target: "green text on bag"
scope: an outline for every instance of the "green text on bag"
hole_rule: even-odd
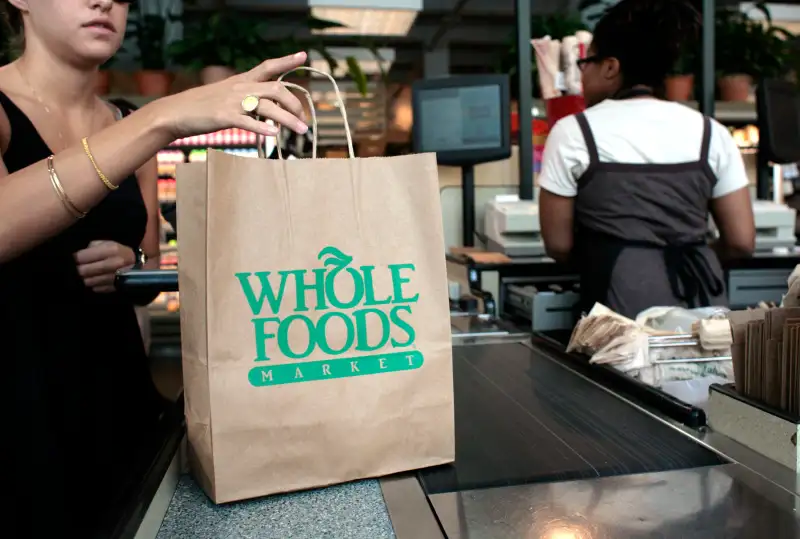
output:
[[[419,369],[424,361],[423,355],[414,348],[416,332],[407,320],[420,294],[407,295],[406,286],[415,270],[414,264],[392,264],[385,268],[391,281],[393,291],[384,297],[377,297],[374,284],[377,266],[350,267],[353,258],[330,246],[321,250],[317,258],[323,262],[322,269],[244,272],[235,274],[253,316],[252,322],[255,342],[256,362],[268,362],[267,343],[274,338],[281,356],[297,362],[282,365],[266,364],[249,370],[249,382],[254,386],[267,386]],[[331,323],[344,330],[346,337],[343,344],[335,348],[328,342],[328,328]],[[336,286],[348,279],[353,291],[351,297],[339,297]],[[299,347],[289,339],[290,328],[296,337],[299,327],[307,338],[305,346]],[[328,359],[317,361],[304,361],[316,352],[322,352]],[[295,307],[288,316],[280,316],[286,301]],[[379,322],[381,332],[367,333],[370,322]],[[293,298],[286,295],[288,282],[294,285]],[[307,313],[325,311],[315,322]]]

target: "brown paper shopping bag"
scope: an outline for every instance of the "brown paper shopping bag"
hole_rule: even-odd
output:
[[[387,158],[355,159],[348,129],[349,159],[266,160],[241,157],[211,150],[205,163],[180,164],[177,172],[180,238],[179,267],[184,384],[189,448],[194,472],[210,498],[219,503],[373,477],[454,461],[454,424],[451,347],[443,236],[435,156],[426,154]]]

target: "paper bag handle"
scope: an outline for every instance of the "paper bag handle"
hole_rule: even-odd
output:
[[[280,81],[284,86],[301,91],[305,96],[308,103],[312,119],[312,159],[316,159],[317,155],[317,119],[312,97],[309,91],[301,86],[293,83],[285,82]],[[267,137],[258,134],[257,141],[258,158],[267,158],[267,147],[266,145]],[[278,132],[276,136],[277,142],[277,148],[279,159],[283,159],[282,151],[281,126],[277,124]]]
[[[309,101],[312,116],[313,128],[313,147],[312,154],[316,158],[316,150],[318,133],[316,123],[316,116],[314,106],[310,94],[306,89],[292,83],[283,82],[283,78],[288,75],[297,71],[305,71],[318,74],[328,78],[333,86],[336,96],[336,105],[339,109],[343,118],[348,148],[349,158],[355,158],[354,148],[345,105],[341,95],[340,90],[334,78],[330,74],[314,68],[303,66],[291,70],[283,73],[277,80],[288,87],[300,89],[304,93]],[[277,138],[279,158],[282,158],[281,151],[281,139],[279,133]]]

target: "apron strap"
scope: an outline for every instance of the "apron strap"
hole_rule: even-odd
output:
[[[711,120],[708,116],[704,116],[704,126],[702,144],[701,149],[700,162],[707,166],[709,158],[710,144],[712,128]]]
[[[589,155],[590,161],[589,166],[591,167],[599,162],[599,157],[596,144],[592,132],[585,114],[582,112],[575,115],[577,121],[581,130]]]

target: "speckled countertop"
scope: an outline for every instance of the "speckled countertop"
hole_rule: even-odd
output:
[[[184,475],[178,485],[156,539],[394,539],[395,535],[387,512],[379,482],[375,480],[362,481],[310,491],[274,496],[224,505],[214,505],[189,475]]]

